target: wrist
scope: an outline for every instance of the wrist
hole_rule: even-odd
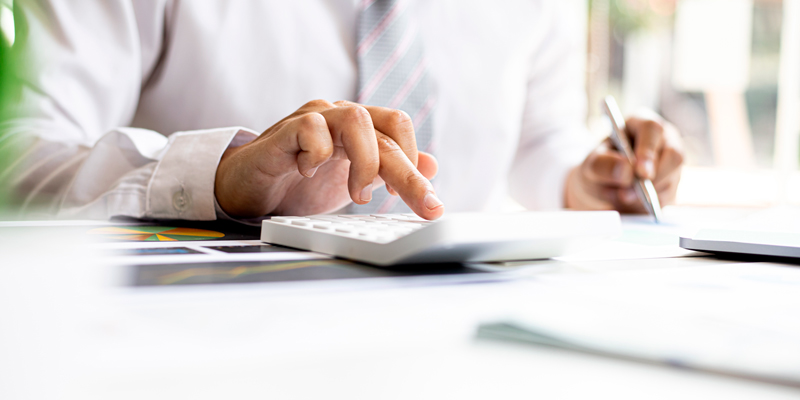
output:
[[[234,180],[229,167],[232,162],[231,158],[242,148],[240,147],[231,147],[226,150],[220,159],[215,176],[214,194],[218,205],[225,213],[235,216],[238,214],[236,209],[235,202],[231,201],[231,195],[230,182]]]

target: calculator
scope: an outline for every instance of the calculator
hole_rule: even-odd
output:
[[[564,255],[602,240],[613,238],[621,233],[620,217],[616,211],[558,211],[553,212],[485,213],[450,213],[435,221],[428,221],[412,214],[276,216],[262,222],[261,240],[268,243],[291,247],[381,266],[428,263],[504,261],[542,259]]]

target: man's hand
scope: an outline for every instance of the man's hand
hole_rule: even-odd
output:
[[[615,150],[610,140],[606,140],[591,153],[581,165],[572,170],[567,179],[565,190],[566,206],[573,209],[590,210],[616,210],[626,213],[644,213],[645,209],[633,188],[635,178],[651,179],[658,193],[659,200],[663,206],[674,202],[676,192],[680,177],[683,158],[682,141],[678,132],[671,124],[659,119],[630,118],[627,122],[627,133],[632,142],[636,159],[636,165],[632,166],[624,155]]]
[[[352,201],[358,204],[366,204],[372,199],[372,191],[385,183],[392,195],[399,195],[414,212],[426,219],[437,219],[443,214],[444,209],[429,180],[437,173],[438,165],[434,157],[429,154],[417,151],[415,135],[411,118],[402,111],[379,107],[365,106],[343,101],[332,103],[322,100],[310,101],[292,114],[268,129],[256,139],[248,144],[227,150],[221,160],[216,173],[215,194],[222,209],[235,217],[255,217],[269,214],[288,215],[304,215],[331,212],[343,207]]]

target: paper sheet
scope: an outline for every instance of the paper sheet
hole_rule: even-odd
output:
[[[515,313],[482,326],[479,335],[488,338],[503,338],[658,362],[683,367],[751,377],[800,386],[800,295],[800,267],[763,264],[732,264],[677,270],[621,273],[610,276],[585,275],[579,279],[559,277],[542,277],[548,288],[540,290],[540,299]]]
[[[666,258],[701,255],[701,253],[679,248],[679,238],[682,233],[693,229],[687,224],[681,222],[675,216],[675,212],[673,211],[666,215],[672,215],[672,220],[668,219],[660,224],[655,224],[650,216],[622,216],[622,235],[614,239],[586,249],[580,252],[556,258],[556,260],[568,262],[614,260]]]

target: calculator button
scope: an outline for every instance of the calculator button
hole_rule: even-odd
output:
[[[340,218],[336,216],[320,215],[321,216],[317,216],[309,217],[316,220],[325,221],[331,221],[340,219]]]
[[[314,223],[314,221],[310,220],[294,220],[290,222],[292,223],[290,224],[303,227],[312,227]]]
[[[412,229],[418,227],[414,224],[402,222],[387,222],[386,225],[392,227],[399,227]]]
[[[309,220],[309,218],[301,217],[272,217],[271,216],[270,221],[280,223],[284,223],[289,224],[293,222],[291,221],[302,220]]]
[[[350,215],[342,215],[338,216],[339,218],[352,219],[358,219],[366,217],[369,217],[369,215],[359,215],[354,214]]]
[[[375,241],[376,237],[377,236],[373,233],[375,232],[361,231],[363,232],[358,232],[358,238],[364,240]]]
[[[395,235],[387,234],[381,234],[383,235],[378,235],[375,237],[376,241],[381,242],[389,242],[397,238],[396,237]]]
[[[411,221],[427,222],[431,222],[429,221],[424,219],[415,214],[399,214],[402,216],[406,218]]]
[[[431,223],[429,222],[431,221],[421,221],[411,220],[407,220],[402,222],[409,224],[412,224],[418,227],[421,227]]]

